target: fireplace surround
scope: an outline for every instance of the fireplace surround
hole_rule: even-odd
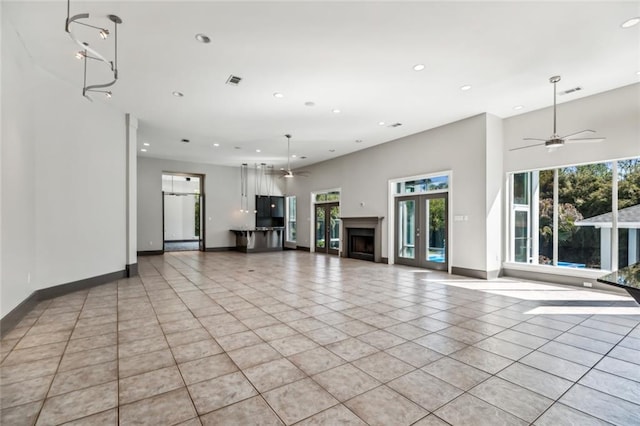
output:
[[[381,252],[381,223],[384,217],[371,216],[373,217],[341,217],[342,233],[344,240],[343,249],[341,253],[341,257],[348,257],[356,259],[367,260],[379,263],[382,259]]]

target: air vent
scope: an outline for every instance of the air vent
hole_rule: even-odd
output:
[[[189,143],[191,141],[188,139],[181,139],[181,142],[185,143]]]
[[[558,94],[561,96],[567,95],[578,91],[582,90],[582,87],[578,86],[561,92]]]
[[[387,127],[393,128],[402,126],[402,123],[394,123],[388,126]]]
[[[231,75],[230,75],[226,82],[226,84],[234,85],[237,86],[242,80],[242,78],[237,76]]]

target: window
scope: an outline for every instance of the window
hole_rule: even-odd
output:
[[[618,219],[618,267],[621,268],[636,263],[640,262],[640,158],[618,161]]]
[[[565,267],[610,270],[615,269],[611,263],[617,260],[616,268],[639,262],[640,234],[640,158],[626,160],[572,166],[555,169],[511,174],[511,212],[510,260],[514,262],[551,265]],[[618,190],[618,210],[614,213],[612,193]],[[618,179],[614,182],[614,171],[617,167]],[[613,232],[614,214],[618,225]]]
[[[421,193],[446,189],[448,188],[448,181],[449,177],[445,175],[441,176],[437,176],[399,182],[396,185],[396,194]]]
[[[290,242],[296,242],[296,222],[297,218],[296,199],[295,195],[286,197],[287,219],[287,227],[286,240]]]
[[[315,196],[315,202],[317,203],[330,202],[335,202],[340,200],[340,192],[338,191],[329,191],[331,192],[317,193]]]

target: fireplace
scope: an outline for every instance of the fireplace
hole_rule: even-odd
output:
[[[375,230],[371,228],[347,228],[347,236],[348,240],[347,249],[347,257],[364,260],[373,261],[375,260]]]
[[[381,224],[383,217],[341,217],[342,232],[344,245],[340,256],[376,262],[382,262],[381,241],[382,237]]]

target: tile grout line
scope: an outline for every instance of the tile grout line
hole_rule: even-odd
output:
[[[49,398],[48,397],[59,370],[61,364],[65,354],[67,348],[70,342],[74,332],[80,319],[80,316],[85,305],[90,291],[87,291],[84,297],[83,301],[82,306],[78,312],[77,316],[68,338],[66,342],[59,361],[50,383],[45,394],[42,404],[38,413],[34,420],[34,424],[38,423],[46,402]],[[49,305],[50,305],[54,302],[52,301]]]
[[[561,395],[542,413],[535,419],[533,423],[539,419],[543,415],[554,405],[557,403],[561,403],[560,399],[568,393],[572,389],[577,385],[586,386],[579,383],[585,376],[595,369],[596,365],[602,361],[609,353],[617,347],[617,343],[605,354],[602,356],[600,360],[591,367],[581,376]],[[608,421],[600,417],[592,415],[574,407],[568,406],[571,408],[578,411],[595,418],[608,422]],[[625,399],[612,395],[607,392],[592,388],[592,389],[622,400],[626,401]],[[635,330],[639,326],[637,325],[629,331],[623,338],[623,339],[629,336],[629,334]]]

